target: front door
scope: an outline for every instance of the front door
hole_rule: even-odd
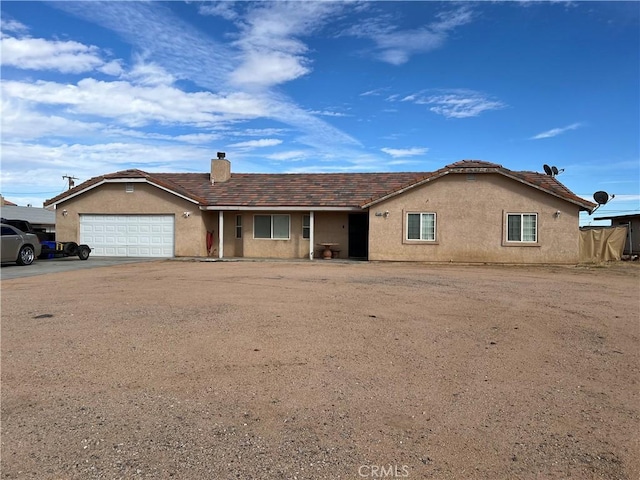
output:
[[[368,213],[358,213],[354,214],[349,214],[348,229],[348,256],[351,258],[364,259],[368,259],[368,226],[369,220]]]

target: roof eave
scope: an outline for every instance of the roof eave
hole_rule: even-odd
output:
[[[190,197],[175,191],[169,187],[165,186],[158,182],[145,178],[140,177],[134,178],[129,178],[124,177],[120,178],[103,178],[99,181],[68,195],[64,195],[56,200],[51,202],[45,202],[44,206],[56,206],[73,198],[83,194],[104,184],[109,183],[146,183],[197,205],[203,203],[202,199],[195,197]]]
[[[199,210],[208,211],[308,211],[321,211],[338,212],[343,211],[350,212],[361,211],[364,209],[359,206],[323,206],[319,205],[315,206],[311,205],[307,206],[268,205],[213,205],[201,205]]]
[[[580,209],[591,213],[596,206],[597,205],[585,200],[581,202],[574,199],[563,196],[551,190],[547,189],[518,177],[510,174],[510,172],[506,169],[502,169],[498,172],[507,177],[515,180],[523,184],[527,185],[547,194],[554,196],[560,199],[576,205],[580,207]]]
[[[370,201],[361,205],[362,210],[370,207],[380,203],[403,193],[417,187],[432,181],[445,175],[449,173],[449,169],[445,171],[437,171],[433,173],[435,174],[429,176],[409,185],[404,186],[397,190],[390,192]]]
[[[473,174],[478,173],[482,174],[491,173],[498,173],[543,192],[579,206],[581,211],[582,210],[592,213],[596,206],[589,201],[580,202],[574,199],[568,198],[534,184],[516,176],[511,174],[509,170],[502,167],[457,167],[444,169],[434,172],[434,174],[424,179],[384,195],[366,203],[361,205],[362,208],[368,208],[382,202],[401,194],[451,173],[456,174]]]

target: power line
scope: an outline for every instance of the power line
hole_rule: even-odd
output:
[[[47,194],[58,193],[58,190],[54,191],[42,192],[3,192],[2,195],[30,195]]]

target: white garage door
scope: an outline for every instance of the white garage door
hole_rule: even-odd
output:
[[[92,256],[150,257],[174,257],[174,215],[80,215],[80,243],[89,245],[92,249]]]

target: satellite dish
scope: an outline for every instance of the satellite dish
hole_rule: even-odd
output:
[[[544,164],[543,167],[544,170],[547,175],[552,175],[552,170],[550,166],[546,164]]]
[[[593,194],[593,195],[594,200],[600,205],[602,205],[606,204],[609,200],[609,196],[607,192],[603,191],[598,191]]]
[[[558,174],[559,172],[557,167],[556,166],[552,166],[551,169],[554,176]]]

